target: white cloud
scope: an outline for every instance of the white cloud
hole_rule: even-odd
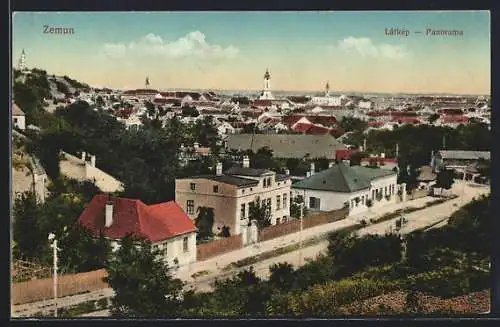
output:
[[[406,57],[409,53],[401,46],[392,45],[388,44],[375,44],[371,39],[364,37],[357,38],[355,37],[348,37],[340,41],[339,41],[337,47],[333,46],[332,48],[337,48],[349,53],[357,53],[363,57],[380,57],[394,59],[400,59]]]
[[[194,31],[172,42],[167,42],[161,37],[152,33],[148,34],[136,41],[133,41],[127,44],[105,44],[103,47],[103,52],[106,56],[114,58],[123,57],[127,55],[155,55],[166,56],[174,58],[187,57],[195,56],[201,58],[209,58],[228,59],[233,58],[238,55],[239,49],[231,45],[226,47],[219,45],[208,43],[204,34],[199,31]]]

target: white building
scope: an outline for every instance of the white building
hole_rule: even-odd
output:
[[[118,250],[121,239],[127,235],[143,237],[152,242],[153,246],[163,253],[162,259],[171,267],[183,267],[196,261],[196,237],[197,229],[191,220],[186,215],[176,202],[172,201],[151,205],[146,205],[141,200],[113,197],[103,194],[99,194],[94,197],[79,217],[78,223],[85,227],[96,236],[102,234],[112,241],[113,250]]]
[[[404,201],[406,197],[406,191],[405,184],[397,185],[397,174],[389,170],[356,166],[350,167],[343,163],[338,163],[323,171],[316,173],[312,164],[309,177],[292,185],[292,192],[293,196],[303,198],[308,209],[314,211],[328,211],[340,209],[345,206],[349,206],[349,215],[354,215],[368,211],[371,203],[373,207],[394,203],[399,199]],[[400,189],[402,190],[401,198],[397,195]]]
[[[233,126],[228,122],[223,122],[217,126],[217,130],[220,136],[221,135],[234,134],[235,132],[235,130]]]
[[[17,104],[13,103],[12,106],[12,122],[13,126],[19,129],[24,130],[25,130],[26,126],[25,113],[21,110]]]
[[[360,109],[364,109],[369,110],[372,108],[372,102],[370,101],[365,101],[361,100],[363,101],[359,101],[358,106]]]
[[[220,232],[223,226],[230,227],[230,235],[239,235],[249,223],[250,209],[258,198],[262,204],[267,205],[271,211],[271,225],[279,224],[289,220],[291,181],[288,175],[279,175],[272,171],[264,169],[255,169],[249,168],[249,160],[246,156],[243,161],[243,167],[234,166],[223,173],[221,163],[217,164],[215,175],[209,175],[195,176],[176,180],[176,201],[181,206],[191,219],[196,219],[198,207],[209,207],[214,209],[214,232]]]

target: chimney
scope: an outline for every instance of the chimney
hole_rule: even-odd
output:
[[[243,159],[243,167],[245,168],[249,168],[250,166],[250,160],[248,156],[244,156]]]
[[[311,176],[314,175],[315,171],[315,166],[314,161],[312,164],[311,162],[310,169],[310,174]]]
[[[81,159],[82,161],[86,161],[86,153],[84,150],[81,154]]]
[[[90,158],[90,165],[93,167],[95,167],[96,157],[95,155],[91,155]]]
[[[329,163],[328,167],[331,168],[334,166],[335,162],[329,162]]]
[[[311,172],[309,170],[307,173],[306,171],[306,176],[307,178],[311,176]]]
[[[343,165],[350,166],[350,160],[343,160],[341,161],[345,164]]]
[[[380,156],[383,160],[385,157],[385,153],[381,153]]]
[[[110,200],[109,199],[106,203],[105,210],[105,227],[109,227],[112,225],[113,221],[113,202]]]
[[[199,143],[197,142],[195,142],[194,145],[193,144],[195,150],[199,148]]]
[[[290,175],[290,170],[289,169],[285,169],[285,173],[287,176]]]
[[[222,174],[223,166],[221,162],[218,162],[216,166],[216,174],[217,176],[221,176]]]

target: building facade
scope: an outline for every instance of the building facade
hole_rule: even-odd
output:
[[[375,207],[397,202],[398,196],[398,191],[401,190],[401,200],[405,200],[405,185],[397,185],[397,174],[393,171],[377,168],[368,168],[360,166],[354,166],[350,167],[342,163],[330,165],[331,167],[318,173],[313,172],[314,168],[311,169],[313,173],[308,174],[309,177],[292,185],[292,193],[294,197],[305,199],[305,204],[308,209],[314,211],[328,211],[340,209],[347,206],[349,209],[349,215],[355,215],[368,211],[371,206]]]
[[[214,232],[219,233],[223,227],[229,227],[230,235],[237,235],[241,233],[241,225],[248,225],[250,221],[250,208],[258,200],[263,204],[268,206],[271,213],[271,224],[278,224],[288,220],[290,212],[290,203],[291,181],[289,176],[277,174],[271,170],[249,168],[249,160],[245,157],[243,167],[235,166],[222,173],[222,165],[218,163],[215,175],[206,175],[180,179],[176,179],[176,201],[193,221],[197,216],[199,207],[208,207],[214,209]]]

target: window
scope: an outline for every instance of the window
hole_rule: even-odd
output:
[[[268,177],[267,180],[267,186],[270,187],[271,185],[271,177]]]
[[[280,218],[276,218],[276,224],[280,224]]]
[[[242,194],[246,193],[245,192],[245,189],[242,189]]]
[[[377,191],[373,190],[372,191],[372,199],[375,199],[375,192]]]
[[[17,124],[18,122],[18,118],[14,118],[14,124]]]
[[[194,183],[190,183],[190,189],[194,191],[196,188],[196,184]]]
[[[365,203],[365,198],[364,194],[361,198],[361,201],[364,206]]]
[[[287,195],[285,192],[283,195],[283,208],[287,208],[288,202],[287,204],[288,197],[287,199]]]
[[[184,237],[183,242],[183,250],[184,252],[188,252],[188,237]]]
[[[387,195],[387,187],[388,186],[384,187],[384,195]]]
[[[286,223],[287,222],[287,218],[288,217],[284,216],[282,218],[282,223]]]
[[[245,204],[241,204],[240,213],[240,218],[241,220],[245,219],[246,215],[246,206]]]
[[[248,212],[247,217],[250,217],[251,213],[251,208],[253,208],[254,204],[253,202],[249,202],[247,206],[248,208]]]
[[[267,180],[265,177],[263,180],[263,187],[266,188],[267,186]]]
[[[320,208],[320,200],[319,198],[311,197],[309,199],[309,208],[311,209],[315,209],[319,210]]]
[[[213,187],[213,191],[214,193],[218,193],[219,190],[218,185],[214,185]]]
[[[276,209],[277,211],[280,210],[281,206],[281,196],[279,195],[277,195],[276,200]]]
[[[187,214],[189,215],[193,215],[194,213],[194,200],[187,200]]]

